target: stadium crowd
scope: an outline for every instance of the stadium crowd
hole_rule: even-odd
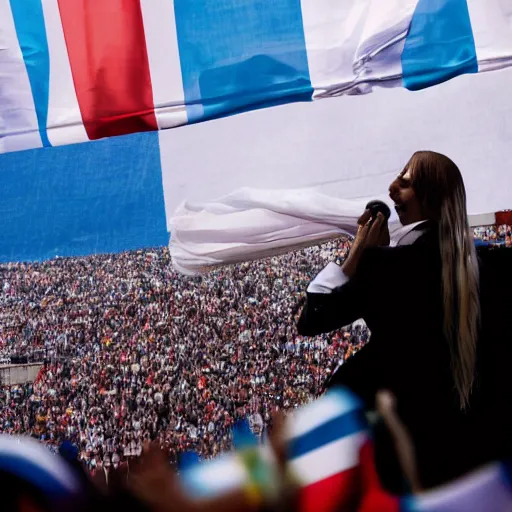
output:
[[[507,247],[512,247],[512,226],[508,225],[502,225],[498,226],[483,226],[474,229],[474,236],[477,242],[481,244],[499,245],[503,245]]]
[[[174,272],[167,250],[145,250],[117,255],[55,260],[39,264],[7,264],[0,267],[0,364],[24,357],[45,363],[34,384],[0,387],[0,433],[28,433],[54,448],[67,439],[78,445],[81,459],[92,469],[109,466],[139,455],[145,440],[157,440],[168,449],[171,460],[176,460],[181,452],[192,450],[209,458],[231,447],[231,426],[240,419],[247,419],[258,435],[270,424],[274,411],[294,408],[318,396],[332,371],[366,342],[369,334],[363,323],[316,339],[304,339],[297,335],[293,321],[300,308],[302,295],[310,279],[332,258],[344,259],[350,242],[343,240],[262,261],[222,269],[203,277],[189,278]],[[510,235],[510,226],[498,229],[476,228],[475,237],[486,243]]]
[[[113,465],[140,454],[144,440],[156,439],[168,449],[171,461],[190,449],[208,458],[230,447],[232,424],[246,418],[255,432],[261,435],[275,411],[297,407],[318,395],[332,370],[366,342],[369,333],[363,325],[314,339],[303,339],[295,332],[294,317],[299,312],[301,297],[310,279],[333,257],[344,258],[350,242],[342,240],[275,258],[222,269],[204,277],[188,278],[173,271],[167,250],[147,250],[118,255],[56,260],[39,264],[11,264],[0,266],[0,358],[24,355],[46,361],[34,384],[0,388],[0,433],[28,433],[55,448],[65,439],[77,443],[81,458],[92,469]]]

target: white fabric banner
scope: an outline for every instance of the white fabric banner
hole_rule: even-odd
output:
[[[456,162],[464,176],[468,197],[468,211],[471,215],[490,214],[479,217],[487,222],[493,212],[512,207],[509,191],[512,187],[512,175],[509,158],[512,135],[512,104],[509,99],[512,82],[512,70],[491,74],[461,77],[431,89],[412,93],[402,90],[377,91],[363,98],[350,97],[307,105],[285,106],[160,134],[160,141],[165,200],[173,261],[179,270],[190,273],[202,272],[218,265],[268,256],[321,241],[355,229],[355,222],[368,200],[376,198],[387,199],[387,187],[417,149],[429,149],[445,153]]]

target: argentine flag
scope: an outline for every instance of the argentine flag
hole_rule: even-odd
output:
[[[483,214],[507,207],[502,191],[508,189],[505,154],[510,138],[510,71],[501,71],[512,64],[512,4],[504,0],[279,0],[270,3],[262,0],[85,0],[4,0],[0,2],[0,154],[0,181],[2,200],[1,261],[38,260],[52,257],[84,255],[167,245],[176,210],[186,202],[186,214],[226,210],[223,200],[217,209],[209,203],[244,187],[272,190],[310,187],[340,199],[353,200],[376,196],[415,148],[446,151],[462,168],[470,194],[470,213]],[[193,225],[194,234],[178,225],[188,253],[193,253],[199,227]],[[336,96],[351,96],[316,106],[298,104]],[[471,77],[440,85],[457,76],[492,71],[487,77]],[[275,225],[263,224],[265,234],[275,236]],[[254,202],[241,209],[255,209]]]

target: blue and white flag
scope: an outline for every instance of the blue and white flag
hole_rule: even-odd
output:
[[[436,85],[459,75],[504,68],[512,64],[512,6],[501,0],[346,0],[279,0],[269,3],[262,0],[226,0],[215,2],[204,0],[90,0],[84,3],[71,0],[6,0],[0,4],[0,78],[1,152],[61,145],[142,131],[161,130],[270,106],[346,94],[368,93],[374,84],[416,90]]]
[[[391,169],[382,167],[381,151],[370,137],[355,136],[358,124],[371,131],[373,125],[380,124],[383,139],[390,136],[403,154],[410,127],[397,134],[395,117],[410,120],[411,114],[430,118],[439,107],[447,121],[434,127],[422,118],[423,132],[446,139],[440,132],[459,117],[444,106],[429,105],[419,98],[412,110],[405,96],[394,92],[429,88],[459,75],[499,70],[512,65],[512,3],[500,0],[280,0],[270,3],[259,0],[132,0],[87,0],[5,0],[0,3],[0,153],[15,152],[0,158],[3,223],[0,233],[0,261],[38,260],[50,257],[110,252],[167,244],[174,210],[186,199],[209,201],[245,186],[272,189],[315,186],[344,181],[344,188],[335,195],[343,200],[376,195],[372,189],[390,176]],[[238,132],[247,120],[207,123],[208,129],[187,128],[184,136],[168,129],[273,106],[336,96],[368,94],[376,85],[396,89],[379,95],[379,104],[389,106],[393,114],[382,117],[372,100],[345,98],[344,106],[333,105],[315,111],[322,112],[318,127],[309,119],[315,115],[297,107],[288,108],[285,132],[276,120],[282,114],[250,113],[259,134],[263,132],[283,147],[295,137],[293,155],[278,166],[279,154],[266,152],[268,170],[253,172],[258,146],[244,148],[246,158],[236,171],[224,168],[236,162]],[[352,151],[339,152],[337,169],[312,142],[322,129],[339,130],[337,144],[350,144]],[[495,109],[494,122],[483,124],[477,113],[486,106],[472,102],[466,108],[480,128],[479,139],[495,128],[505,139],[508,128],[506,112]],[[210,168],[187,165],[186,159],[208,154],[217,146],[218,160],[208,160]],[[353,176],[349,169],[359,165],[355,153],[371,156],[372,170],[366,165]],[[470,127],[464,118],[452,132],[453,140],[464,138]],[[492,212],[496,202],[489,200],[469,213]],[[492,84],[505,87],[502,73],[493,74]],[[341,112],[334,126],[328,112]],[[465,143],[469,153],[477,151],[471,140]],[[16,153],[30,148],[45,148],[36,152]],[[222,141],[233,138],[225,152]],[[408,147],[425,141],[412,138]],[[467,159],[476,167],[473,153]],[[88,142],[80,147],[67,145]]]

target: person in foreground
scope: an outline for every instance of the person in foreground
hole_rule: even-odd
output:
[[[402,225],[391,242],[386,221],[381,213],[372,224],[368,211],[361,216],[359,230],[350,253],[341,268],[332,262],[309,284],[306,303],[298,322],[299,335],[313,336],[340,328],[360,318],[365,320],[372,334],[370,342],[358,353],[339,368],[328,385],[345,385],[366,401],[368,408],[374,408],[377,391],[384,389],[391,391],[396,398],[397,412],[412,437],[418,462],[419,480],[424,488],[434,487],[458,477],[479,465],[502,455],[506,442],[506,409],[510,395],[510,384],[505,383],[506,370],[502,362],[510,350],[496,329],[496,315],[506,311],[510,300],[503,291],[508,285],[505,265],[510,256],[502,253],[484,254],[479,262],[466,213],[466,194],[462,176],[457,166],[446,156],[431,151],[422,151],[414,154],[403,170],[388,188]],[[402,491],[400,471],[387,464],[386,471],[379,471],[387,488],[396,492]],[[394,451],[390,439],[376,440],[376,447],[388,454]]]

